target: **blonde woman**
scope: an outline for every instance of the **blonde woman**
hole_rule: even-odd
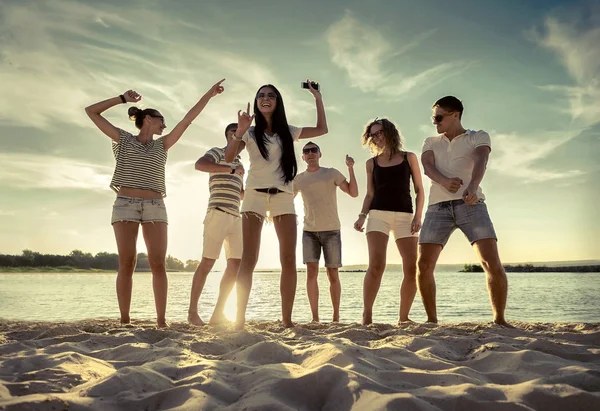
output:
[[[366,162],[367,178],[367,190],[361,211],[354,227],[357,231],[364,232],[363,226],[368,215],[366,230],[369,254],[369,266],[364,280],[363,291],[364,308],[362,324],[372,324],[373,307],[380,285],[382,276],[386,266],[386,252],[390,231],[393,235],[402,260],[403,278],[400,293],[400,303],[399,322],[410,321],[409,314],[417,289],[416,277],[417,247],[417,234],[420,229],[424,200],[421,174],[417,157],[414,153],[404,151],[400,133],[392,122],[384,118],[369,122],[362,136],[362,146],[368,146],[374,156]],[[410,190],[411,178],[416,195],[416,209],[413,214],[413,206]]]

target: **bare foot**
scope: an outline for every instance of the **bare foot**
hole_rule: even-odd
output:
[[[289,321],[290,322],[282,322],[282,323],[285,329],[286,328],[291,328],[295,327],[295,324],[293,322]]]
[[[229,322],[229,321],[223,313],[213,313],[209,322],[210,325],[218,325]]]
[[[334,313],[333,317],[332,322],[337,323],[339,322],[339,313]]]
[[[120,321],[121,324],[130,324],[131,321],[129,316],[123,316],[122,314]]]
[[[497,319],[493,321],[495,324],[508,328],[516,328],[505,321],[507,320],[502,319]]]
[[[415,322],[408,318],[404,319],[400,319],[399,318],[398,325],[405,323],[413,323]]]
[[[314,316],[311,322],[314,323],[319,323],[320,321],[318,317],[315,318]]]
[[[367,325],[372,324],[372,314],[363,313],[363,317],[362,322],[363,325]]]
[[[205,325],[205,324],[200,317],[197,312],[195,312],[191,311],[193,312],[188,312],[188,323],[193,324],[191,325],[201,326]]]
[[[165,321],[157,321],[157,328],[169,328],[169,324]]]
[[[234,330],[239,331],[244,330],[245,326],[245,320],[241,320],[237,319],[234,325]]]
[[[426,323],[430,323],[437,324],[438,322],[437,318],[428,318],[426,322]]]

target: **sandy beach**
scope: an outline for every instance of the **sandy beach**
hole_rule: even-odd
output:
[[[250,322],[245,331],[237,332],[229,327],[193,327],[183,323],[173,323],[168,330],[157,330],[150,321],[138,321],[127,327],[107,319],[62,323],[0,321],[0,409],[11,410],[198,410],[511,410],[600,410],[600,324],[566,323],[514,323],[515,329],[480,323],[419,324],[362,326],[355,324],[302,324],[292,329],[284,329],[279,322]]]

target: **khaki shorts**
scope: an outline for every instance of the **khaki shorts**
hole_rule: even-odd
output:
[[[203,250],[202,257],[215,260],[219,258],[222,246],[225,246],[226,259],[241,259],[242,253],[242,230],[241,217],[233,215],[215,208],[211,208],[207,212],[204,222],[203,243]]]
[[[395,241],[401,238],[413,237],[417,237],[417,234],[411,234],[411,226],[414,214],[405,212],[398,212],[378,210],[369,210],[366,232],[368,233],[374,231],[381,232],[389,236],[390,231],[393,232]]]
[[[270,194],[257,191],[253,189],[247,189],[244,194],[241,210],[242,213],[249,212],[257,214],[264,218],[269,219],[282,215],[290,214],[295,215],[294,197],[293,194],[286,192],[282,192],[275,194]]]

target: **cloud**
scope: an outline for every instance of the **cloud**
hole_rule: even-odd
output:
[[[578,136],[583,130],[576,130],[569,132],[543,132],[543,135],[530,136],[514,133],[505,133],[493,134],[492,152],[488,167],[492,170],[513,177],[519,178],[526,183],[553,180],[561,180],[583,175],[583,171],[574,169],[566,170],[543,168],[537,165],[543,160],[560,147]]]
[[[392,46],[383,34],[375,29],[362,23],[347,12],[343,17],[329,28],[326,34],[327,41],[330,47],[332,62],[347,72],[351,85],[366,93],[374,92],[385,97],[400,97],[416,88],[423,91],[432,87],[450,77],[460,74],[469,67],[470,63],[458,62],[442,63],[426,69],[420,73],[408,75],[398,73],[396,69],[388,71],[384,67],[392,62],[398,56],[406,53],[419,45],[434,34],[438,30],[431,30],[417,36],[409,43],[399,50]]]
[[[113,170],[111,167],[96,165],[65,158],[42,155],[12,153],[10,154],[0,154],[0,184],[5,187],[28,189],[75,189],[98,190],[106,191],[109,186]]]
[[[574,81],[574,85],[549,85],[541,87],[546,90],[563,94],[568,102],[568,107],[567,111],[575,122],[584,126],[592,126],[600,123],[600,80],[600,18],[600,14],[597,10],[585,18],[572,19],[568,21],[554,17],[546,17],[542,30],[534,30],[529,33],[531,38],[544,48],[553,52]]]
[[[0,82],[3,96],[0,100],[0,125],[26,126],[44,129],[57,124],[71,124],[82,127],[94,127],[83,111],[83,107],[131,88],[137,89],[143,96],[140,107],[155,107],[164,112],[170,124],[181,119],[215,81],[225,77],[230,80],[225,82],[226,93],[212,100],[196,122],[208,128],[217,128],[219,135],[226,124],[235,120],[237,111],[253,98],[257,85],[268,82],[277,83],[277,78],[266,63],[257,62],[249,50],[247,57],[221,50],[213,39],[226,39],[226,28],[210,28],[210,22],[203,22],[203,31],[209,31],[213,36],[198,40],[198,27],[190,23],[186,24],[164,12],[134,1],[116,5],[105,4],[95,5],[72,1],[51,0],[35,8],[16,2],[0,4]],[[140,30],[138,24],[122,16],[134,16],[144,23],[145,30]],[[107,112],[109,120],[116,120],[115,109]]]

